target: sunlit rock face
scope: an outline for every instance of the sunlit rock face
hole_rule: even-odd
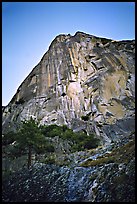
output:
[[[55,124],[59,125],[66,124],[75,131],[79,131],[83,129],[88,133],[95,132],[97,137],[101,139],[103,143],[108,143],[119,139],[124,136],[128,135],[132,132],[134,132],[135,88],[135,64],[134,60],[135,48],[135,40],[117,41],[106,39],[87,34],[78,31],[74,36],[68,35],[60,35],[55,38],[51,44],[48,51],[44,55],[39,63],[31,72],[23,82],[10,102],[3,110],[3,133],[9,128],[17,129],[15,125],[19,124],[21,120],[28,119],[32,116],[38,120],[41,124]],[[85,115],[85,120],[81,118]]]

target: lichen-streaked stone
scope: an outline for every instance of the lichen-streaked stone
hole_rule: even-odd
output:
[[[98,127],[98,132],[96,125],[101,124],[110,125],[115,124],[120,120],[124,122],[129,117],[134,114],[135,90],[135,52],[135,40],[119,41],[114,41],[110,39],[101,38],[81,32],[77,32],[74,36],[68,35],[60,35],[55,38],[49,47],[49,50],[44,55],[40,61],[22,83],[14,96],[8,105],[3,108],[3,133],[8,130],[8,127],[16,129],[15,122],[18,123],[22,120],[30,118],[32,116],[40,121],[41,124],[50,124],[54,123],[59,125],[66,124],[73,129],[73,121],[76,120],[82,121],[81,117],[84,116],[90,112],[92,113],[89,118],[89,121],[84,121],[86,132],[90,131],[89,126],[93,126],[100,136],[103,142],[109,141],[113,137],[105,132],[107,131],[101,127]],[[114,137],[118,137],[116,130]]]

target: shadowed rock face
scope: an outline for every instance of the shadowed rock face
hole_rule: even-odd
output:
[[[121,148],[117,148],[116,145],[111,145],[102,148],[98,148],[93,151],[76,152],[69,166],[60,166],[52,164],[35,163],[29,170],[25,167],[17,171],[8,178],[7,176],[3,182],[3,192],[2,196],[3,202],[135,202],[135,142],[133,138],[128,144],[118,146]],[[71,153],[69,156],[72,157]]]
[[[87,34],[78,31],[74,36],[68,35],[60,35],[55,38],[51,44],[48,51],[44,55],[39,63],[31,72],[18,89],[16,93],[8,105],[3,108],[3,134],[10,127],[16,130],[16,125],[20,123],[21,120],[28,119],[32,116],[38,120],[41,124],[55,124],[60,125],[65,124],[77,131],[84,129],[89,133],[94,131],[98,137],[101,138],[103,143],[109,142],[121,138],[121,135],[125,135],[134,132],[134,115],[135,93],[135,86],[134,82],[135,78],[135,64],[134,60],[135,48],[135,40],[117,41],[97,37]],[[81,116],[88,116],[88,121],[82,120]],[[128,121],[131,125],[127,128]]]

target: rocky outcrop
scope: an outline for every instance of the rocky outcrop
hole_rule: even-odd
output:
[[[10,130],[16,130],[22,120],[32,117],[36,119],[40,124],[54,124],[61,125],[65,124],[75,132],[82,131],[88,134],[93,133],[100,139],[101,143],[97,148],[72,152],[70,149],[72,141],[62,139],[59,134],[49,140],[54,147],[54,151],[37,155],[34,152],[31,169],[26,169],[27,154],[19,155],[15,158],[11,150],[14,150],[15,141],[3,147],[3,191],[2,196],[3,202],[135,202],[135,102],[135,63],[134,59],[135,49],[135,40],[117,41],[98,37],[81,32],[77,32],[74,36],[68,35],[60,35],[56,37],[51,44],[48,51],[44,55],[39,63],[23,82],[10,102],[6,107],[2,107],[3,113],[3,135]]]
[[[29,170],[24,167],[20,170],[16,171],[13,175],[4,179],[3,184],[3,191],[2,198],[4,202],[135,202],[135,145],[134,136],[132,135],[129,142],[125,144],[120,144],[117,146],[113,144],[105,147],[99,147],[95,149],[86,151],[73,153],[68,155],[70,160],[69,165],[61,165],[39,163],[35,163]]]
[[[7,131],[9,126],[11,129],[15,129],[21,120],[28,119],[31,117],[35,118],[42,124],[50,124],[54,123],[58,125],[66,124],[75,131],[79,131],[83,129],[88,133],[95,132],[97,137],[101,139],[103,143],[108,143],[134,131],[134,117],[135,95],[135,61],[134,63],[135,44],[135,40],[118,41],[97,37],[81,32],[77,32],[74,36],[68,35],[60,35],[55,38],[51,44],[48,51],[44,55],[39,63],[31,72],[18,89],[17,92],[7,106],[3,108],[3,133]]]

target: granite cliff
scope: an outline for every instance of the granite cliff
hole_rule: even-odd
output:
[[[68,35],[60,35],[55,38],[49,47],[49,50],[44,55],[41,60],[22,83],[14,96],[8,105],[3,108],[3,132],[7,130],[8,127],[15,129],[15,122],[18,123],[24,119],[29,119],[31,116],[35,118],[42,124],[52,124],[54,123],[58,125],[66,124],[75,131],[79,131],[83,129],[88,133],[91,132],[95,132],[98,137],[101,138],[104,143],[116,140],[134,131],[134,117],[135,95],[135,55],[135,40],[118,41],[97,37],[87,34],[78,31],[74,36]]]
[[[10,168],[14,170],[14,174],[9,178],[4,179],[3,186],[3,202],[10,202],[22,201],[29,202],[35,201],[45,202],[75,202],[116,202],[135,202],[135,140],[134,142],[135,132],[135,40],[125,40],[119,41],[98,37],[81,32],[76,32],[75,36],[61,34],[55,38],[38,64],[21,84],[16,93],[8,105],[2,108],[3,113],[2,118],[2,124],[3,136],[10,130],[15,131],[22,120],[32,118],[36,119],[40,124],[45,125],[55,124],[60,126],[65,124],[75,132],[83,131],[88,135],[92,133],[100,140],[100,146],[91,150],[79,151],[73,153],[69,151],[69,144],[64,141],[57,135],[53,140],[55,152],[50,155],[56,160],[51,164],[46,161],[46,165],[41,158],[35,159],[34,164],[29,170],[22,165],[25,160],[20,157],[7,164],[8,156],[4,156],[3,169]],[[10,148],[11,143],[9,146],[4,147],[5,155],[7,155]]]

